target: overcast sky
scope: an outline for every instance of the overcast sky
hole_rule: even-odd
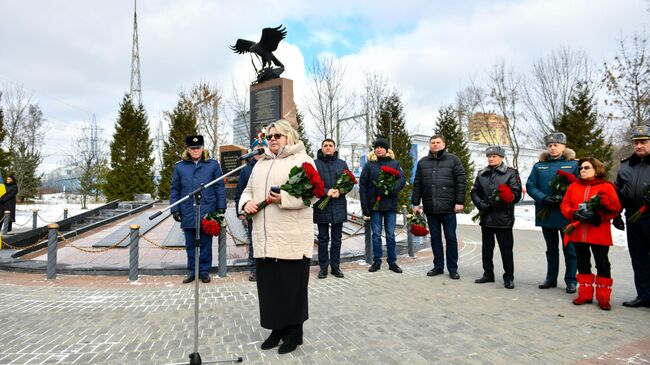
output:
[[[473,79],[480,80],[497,60],[503,59],[521,73],[526,73],[534,62],[562,46],[584,51],[597,66],[617,55],[618,40],[645,31],[650,14],[648,0],[602,0],[396,1],[297,1],[140,0],[137,5],[143,99],[154,134],[163,111],[173,109],[180,91],[199,81],[215,82],[228,97],[233,84],[244,85],[254,77],[249,57],[234,54],[227,48],[239,38],[259,40],[262,28],[284,24],[289,32],[275,55],[287,66],[283,76],[294,80],[296,101],[300,108],[305,94],[305,71],[313,58],[322,52],[339,56],[347,67],[346,88],[350,91],[361,88],[364,75],[367,71],[382,73],[392,88],[402,93],[409,130],[429,134],[439,108],[453,102],[455,93]],[[22,85],[42,108],[47,124],[44,172],[60,166],[66,154],[74,150],[71,140],[94,114],[106,137],[111,138],[121,98],[129,90],[132,37],[133,1],[59,0],[0,0],[0,88]]]

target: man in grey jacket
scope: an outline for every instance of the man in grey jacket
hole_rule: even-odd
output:
[[[458,268],[458,246],[456,232],[457,226],[456,213],[463,212],[465,197],[465,192],[467,181],[466,174],[459,158],[453,154],[447,152],[444,136],[440,135],[433,135],[430,139],[430,153],[418,161],[414,180],[411,200],[414,214],[421,214],[420,200],[422,201],[431,234],[431,242],[434,258],[433,262],[434,266],[426,275],[435,276],[443,273],[445,258],[443,253],[442,232],[444,230],[446,245],[447,267],[451,279],[459,279]]]

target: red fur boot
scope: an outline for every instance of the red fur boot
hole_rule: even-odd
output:
[[[592,303],[593,299],[594,291],[594,286],[593,286],[595,275],[591,274],[583,274],[577,273],[576,277],[578,284],[578,296],[572,301],[576,305],[581,305],[587,303]]]
[[[595,280],[596,292],[596,298],[598,302],[600,308],[607,311],[611,310],[610,299],[611,294],[612,290],[613,279],[596,276]]]

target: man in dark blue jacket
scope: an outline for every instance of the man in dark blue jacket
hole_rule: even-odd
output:
[[[257,161],[262,158],[262,155],[256,155],[249,159],[246,166],[240,171],[237,182],[237,188],[235,194],[235,207],[239,207],[240,198],[242,193],[246,187],[254,167]],[[249,277],[249,281],[256,281],[256,271],[252,239],[252,221],[247,221],[245,214],[239,214],[238,217],[242,222],[247,231],[247,235],[249,244],[248,261],[249,269],[250,273]],[[255,149],[263,149],[268,146],[266,140],[262,138],[255,138],[250,145],[251,151]]]
[[[196,189],[202,184],[206,184],[222,176],[222,171],[218,162],[209,158],[208,153],[203,147],[204,141],[203,136],[197,135],[195,136],[187,136],[185,140],[188,149],[183,153],[183,159],[174,166],[170,192],[170,204],[174,203]],[[195,211],[193,198],[185,201],[171,210],[173,218],[180,223],[185,235],[188,264],[188,274],[182,283],[191,283],[195,277],[195,246],[196,222]],[[226,209],[226,195],[224,181],[219,181],[201,192],[200,209],[200,219],[208,213]],[[212,236],[208,235],[201,231],[200,238],[199,277],[203,283],[211,282],[209,272],[212,265]]]
[[[381,237],[383,225],[385,230],[387,253],[387,260],[390,270],[397,273],[402,273],[401,269],[397,264],[395,233],[398,198],[398,193],[405,185],[405,179],[399,163],[395,158],[393,151],[389,149],[388,142],[383,138],[378,138],[373,145],[374,151],[369,154],[368,160],[361,173],[359,182],[361,206],[364,216],[371,217],[372,240],[373,246],[373,263],[369,269],[371,273],[379,270],[381,266],[381,259],[383,254]],[[393,168],[401,173],[392,192],[385,196],[375,185],[379,177],[381,166]],[[382,196],[377,210],[372,209],[378,196]]]
[[[557,174],[558,169],[577,175],[577,162],[575,158],[575,152],[571,149],[566,148],[566,135],[558,131],[545,136],[544,140],[548,150],[541,154],[538,161],[533,167],[526,184],[527,193],[535,200],[536,226],[541,226],[546,245],[547,271],[545,280],[539,285],[540,289],[552,288],[557,286],[557,278],[559,271],[559,247],[562,245],[566,268],[564,277],[567,293],[576,293],[577,256],[573,243],[563,246],[562,241],[563,236],[562,229],[570,223],[562,214],[559,207],[561,202],[553,197],[553,190],[550,184]],[[543,208],[550,209],[550,214],[544,220],[539,214]]]
[[[338,278],[345,277],[339,267],[340,261],[340,253],[342,238],[343,223],[347,221],[347,203],[345,195],[340,193],[339,189],[333,189],[338,179],[348,167],[345,161],[338,158],[338,154],[334,140],[328,138],[323,141],[315,162],[316,167],[324,183],[327,194],[331,199],[322,211],[318,207],[319,201],[314,205],[313,214],[314,223],[318,225],[318,244],[319,246],[318,255],[320,270],[318,278],[323,279],[327,277],[328,273],[328,266],[331,266],[331,274]],[[328,245],[331,238],[331,247],[328,254]]]
[[[445,261],[442,239],[442,230],[444,230],[446,245],[447,266],[450,278],[456,280],[461,278],[458,272],[458,246],[456,233],[457,225],[456,214],[463,211],[467,181],[466,174],[459,158],[453,154],[446,151],[445,138],[441,135],[433,135],[430,139],[430,153],[418,161],[411,199],[414,214],[420,214],[421,209],[419,205],[422,200],[431,235],[431,244],[434,257],[433,261],[434,267],[427,272],[427,276],[442,275]]]
[[[623,306],[635,308],[640,307],[650,307],[650,211],[645,211],[638,221],[630,222],[630,217],[638,211],[643,205],[650,207],[650,198],[647,193],[650,186],[650,126],[638,126],[633,128],[631,137],[634,144],[634,154],[622,161],[616,180],[617,191],[627,219],[627,237],[628,249],[631,259],[637,296],[635,299],[623,302]],[[615,228],[624,229],[624,223],[620,217],[613,221]]]

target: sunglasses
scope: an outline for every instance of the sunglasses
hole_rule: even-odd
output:
[[[580,169],[578,170],[588,170],[593,168],[590,166],[582,166],[578,168]]]
[[[266,139],[270,141],[271,140],[273,139],[278,140],[284,135],[280,133],[276,133],[274,134],[270,134],[266,135]]]

